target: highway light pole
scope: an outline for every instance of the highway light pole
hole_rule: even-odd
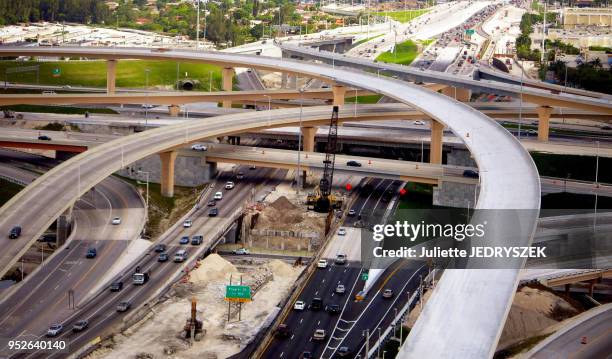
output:
[[[296,192],[299,197],[300,193],[300,189],[302,185],[301,158],[302,136],[302,121],[303,103],[303,99],[304,87],[299,88],[300,96],[300,107],[299,120],[298,143],[298,150],[297,173],[297,178],[296,185],[297,183],[297,188]]]

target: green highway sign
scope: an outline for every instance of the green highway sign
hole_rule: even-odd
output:
[[[54,68],[52,71],[53,78],[54,77],[59,77],[61,74],[61,69],[59,68]]]
[[[466,34],[471,36],[472,35],[476,32],[475,31],[474,29],[467,29],[466,32]]]
[[[364,272],[361,274],[361,278],[363,281],[367,281],[369,277],[369,276],[368,272]]]
[[[242,302],[246,302],[251,301],[251,289],[249,286],[239,285],[227,285],[226,288],[225,300],[228,301]]]

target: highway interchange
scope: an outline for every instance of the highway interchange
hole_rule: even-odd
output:
[[[336,67],[260,57],[211,53],[197,54],[185,51],[169,51],[161,54],[139,49],[82,49],[60,48],[52,50],[62,53],[107,58],[127,58],[182,59],[234,66],[256,67],[294,72],[299,63],[301,74],[337,84],[366,89],[412,105],[450,128],[470,149],[481,172],[481,188],[477,208],[520,208],[535,211],[539,208],[540,180],[532,161],[520,143],[486,116],[469,107],[414,85]],[[23,242],[35,240],[55,218],[80,197],[86,199],[93,185],[102,196],[105,181],[120,181],[108,176],[123,166],[146,156],[215,136],[299,124],[294,112],[280,109],[264,113],[227,115],[222,123],[181,123],[122,138],[97,146],[50,171],[1,209],[0,229],[7,233],[14,224],[28,219],[20,243],[2,240],[7,249],[1,259],[4,271],[23,251]],[[285,322],[294,333],[287,339],[274,339],[267,348],[266,357],[298,357],[303,351],[330,358],[341,345],[360,353],[364,346],[363,330],[367,330],[372,334],[390,320],[392,310],[404,305],[428,271],[423,263],[399,262],[388,268],[371,294],[361,303],[352,300],[363,284],[360,266],[333,264],[332,252],[328,268],[315,270],[300,296],[308,305],[315,296],[322,295],[324,304],[337,304],[343,309],[339,315],[331,315],[323,308],[318,313],[291,311]],[[493,273],[470,269],[446,271],[438,288],[411,334],[414,346],[403,346],[402,356],[419,357],[447,353],[455,348],[461,348],[457,355],[468,357],[486,357],[493,351],[516,283],[517,271],[506,270]],[[59,338],[71,339],[71,352],[98,336],[123,326],[131,314],[116,313],[115,308],[120,301],[129,300],[134,311],[165,290],[168,284],[182,274],[188,264],[158,263],[152,248],[113,278],[127,284],[121,292],[111,293],[106,286],[96,291],[89,301],[77,302],[77,310],[59,312],[40,303],[18,302],[41,311],[15,317],[16,310],[0,309],[0,320],[15,324],[0,330],[1,336],[26,335],[39,337],[49,323],[69,315],[63,322],[66,328],[85,317],[91,323],[88,331],[76,334],[65,332]],[[95,218],[95,226],[105,229],[83,235],[82,245],[69,245],[68,252],[55,255],[46,265],[56,269],[47,276],[57,282],[56,295],[47,297],[49,303],[59,304],[69,288],[76,288],[80,299],[94,288],[97,266],[103,269],[122,248],[114,243],[129,240],[140,232],[137,226],[130,226],[136,232],[109,234],[109,218],[123,212],[113,212],[123,204],[111,201],[104,220]],[[175,241],[183,235],[204,234],[205,242],[197,248],[188,244],[190,260],[204,254],[222,234],[218,230],[233,220],[235,213],[226,213],[225,208],[239,208],[248,201],[255,186],[262,183],[278,183],[284,174],[283,170],[244,168],[246,179],[238,182],[232,173],[222,173],[213,185],[218,189],[228,178],[237,181],[236,188],[225,192],[219,217],[209,217],[205,206],[196,207],[188,216],[194,222],[191,228],[183,228],[180,221],[155,242],[166,244],[171,257],[182,247]],[[389,205],[381,200],[381,191],[360,191],[353,208],[374,212]],[[558,101],[574,101],[590,108],[610,109],[608,100],[568,96]],[[85,271],[84,282],[74,283],[53,273],[67,270],[63,265],[68,262],[77,264],[68,271]],[[151,271],[151,282],[144,286],[129,285],[135,266]],[[84,250],[92,244],[99,248],[98,256],[90,267],[82,269]],[[401,182],[387,179],[373,179],[374,188],[399,187]],[[433,346],[431,340],[442,332],[460,333],[454,337]],[[29,280],[19,289],[30,298],[37,298],[33,282]],[[325,329],[328,336],[322,343],[312,342],[314,329]],[[525,244],[530,244],[536,224],[536,217],[527,224]],[[325,124],[322,110],[320,115],[299,120],[311,125]],[[334,289],[342,281],[350,290],[343,296],[335,295]],[[512,86],[495,84],[490,86],[515,95],[517,89]],[[549,92],[531,91],[535,99],[554,98]],[[381,291],[391,287],[396,294],[391,300],[382,298]],[[454,84],[467,84],[464,80],[441,78]],[[253,88],[259,83],[243,72]],[[201,200],[201,205],[212,197],[212,189]],[[449,313],[441,309],[457,305],[458,309]],[[344,225],[352,227],[354,218],[346,218]],[[480,287],[490,287],[488,292],[473,291]],[[515,196],[515,188],[523,189],[522,196]],[[41,352],[18,357],[38,357]],[[77,214],[77,223],[88,221]],[[9,54],[21,50],[1,49]],[[430,80],[437,79],[435,74],[427,73]],[[486,320],[478,316],[484,312],[488,313]],[[468,83],[479,88],[488,85]],[[337,235],[333,243],[341,242]],[[49,357],[62,357],[59,353]]]

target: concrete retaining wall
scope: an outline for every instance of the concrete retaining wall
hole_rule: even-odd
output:
[[[207,163],[204,156],[192,156],[180,154],[176,157],[175,166],[175,186],[193,187],[201,185],[208,182],[216,175],[217,169],[216,163]],[[146,181],[146,175],[137,171],[149,172],[149,180],[153,183],[160,183],[161,173],[161,161],[158,155],[152,155],[129,165],[124,169],[117,172],[119,175],[133,179],[142,181]]]

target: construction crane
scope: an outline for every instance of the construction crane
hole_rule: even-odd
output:
[[[315,211],[322,213],[330,212],[337,204],[335,198],[331,195],[335,162],[335,155],[337,151],[337,137],[338,115],[338,106],[333,106],[333,110],[329,128],[326,150],[326,156],[324,162],[324,172],[319,184],[319,192],[314,205]]]

